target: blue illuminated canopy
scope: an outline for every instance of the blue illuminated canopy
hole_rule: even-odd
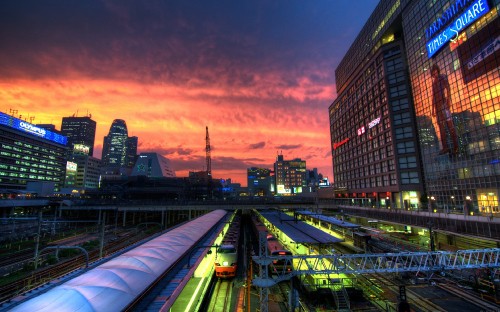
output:
[[[27,122],[4,113],[0,112],[0,124],[3,125],[8,126],[17,130],[37,136],[54,142],[63,145],[67,145],[67,137],[50,131],[37,126]]]
[[[438,51],[449,41],[458,38],[458,34],[471,24],[490,10],[486,0],[476,0],[447,27],[426,43],[426,47],[428,56],[430,58]],[[434,23],[431,29],[437,29],[436,23]],[[428,30],[427,33],[432,33],[432,31]],[[463,2],[459,0],[456,3]]]

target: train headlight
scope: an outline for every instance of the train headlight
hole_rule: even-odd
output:
[[[220,264],[219,263],[215,263],[215,266],[220,266]]]
[[[224,266],[228,266],[229,262],[228,264],[228,261],[224,261],[223,264]]]

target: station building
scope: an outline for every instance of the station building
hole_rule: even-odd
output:
[[[499,213],[500,175],[500,37],[499,0],[381,0],[336,70],[337,97],[329,107],[334,181],[337,199],[359,205],[452,211],[468,213]]]
[[[4,113],[0,111],[0,189],[25,190],[29,182],[36,182],[50,184],[54,185],[54,192],[58,192],[64,183],[66,166],[67,138],[54,132],[50,131]]]

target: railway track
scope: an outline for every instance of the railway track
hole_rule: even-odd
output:
[[[407,302],[412,303],[411,306],[414,312],[445,312],[448,311],[417,294],[413,292],[408,288],[406,288],[406,292]],[[391,302],[399,302],[399,285],[397,285],[389,278],[385,275],[379,274],[372,274],[378,280],[380,284],[384,285],[383,289],[385,289],[392,294],[386,294],[391,297]]]
[[[219,279],[216,283],[212,297],[207,312],[226,312],[230,311],[231,300],[232,294],[232,281],[227,280]]]

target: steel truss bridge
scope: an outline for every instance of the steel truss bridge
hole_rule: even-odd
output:
[[[268,256],[261,256],[267,254],[261,242],[260,255],[252,258],[260,267],[259,277],[252,280],[252,284],[260,288],[260,312],[268,312],[268,288],[279,282],[289,279],[294,276],[306,274],[363,274],[393,272],[399,273],[406,272],[441,272],[447,270],[452,270],[486,268],[492,269],[494,275],[500,266],[500,248],[469,250],[461,250],[454,252],[443,251],[423,252],[381,253],[376,254],[320,255]],[[285,260],[285,266],[273,267],[273,260]],[[277,273],[277,277],[273,278],[268,276],[269,266]],[[286,272],[291,268],[292,272]]]

